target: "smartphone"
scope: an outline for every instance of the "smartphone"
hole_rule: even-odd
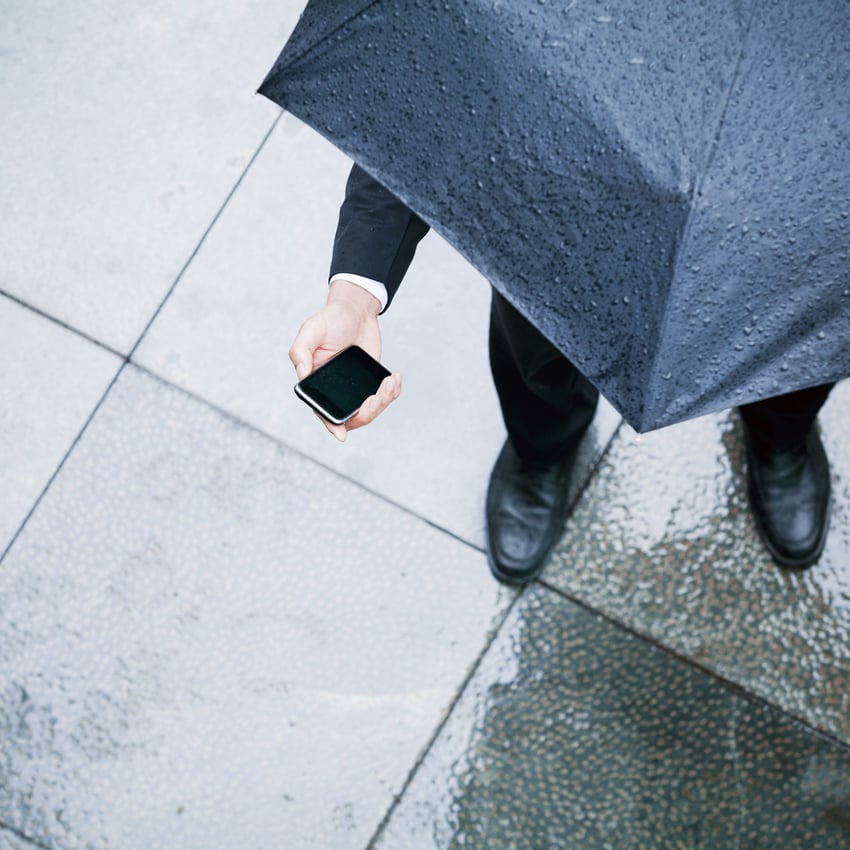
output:
[[[392,373],[360,347],[352,346],[339,353],[296,384],[294,388],[296,395],[332,424],[343,424],[355,415],[365,400],[376,392],[383,380]]]

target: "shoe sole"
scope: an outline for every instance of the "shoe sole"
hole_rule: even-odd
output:
[[[534,581],[542,572],[545,566],[545,563],[527,575],[517,576],[502,572],[493,561],[488,551],[487,556],[488,566],[493,576],[502,583],[517,587],[522,587]]]

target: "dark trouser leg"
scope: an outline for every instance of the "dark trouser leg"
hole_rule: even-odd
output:
[[[739,410],[750,435],[756,456],[762,457],[800,446],[813,425],[818,413],[834,384],[827,384],[777,396],[761,401],[741,406]]]
[[[598,400],[598,391],[573,365],[502,296],[493,289],[490,328],[490,365],[508,434],[517,452],[524,460],[550,462],[563,459],[576,447],[593,418]]]
[[[565,523],[576,448],[594,415],[599,394],[577,369],[499,294],[493,290],[490,329],[490,364],[509,437],[496,461],[490,477],[486,503],[488,562],[493,573],[499,580],[522,585],[538,576]]]

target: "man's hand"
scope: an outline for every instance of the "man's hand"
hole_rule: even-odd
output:
[[[381,352],[381,339],[378,321],[380,305],[377,299],[363,288],[344,280],[336,280],[331,286],[326,304],[320,311],[304,322],[290,348],[289,355],[299,380],[305,377],[341,350],[357,344],[379,361]],[[401,375],[395,372],[383,381],[376,394],[368,398],[354,417],[343,425],[335,425],[319,417],[327,429],[340,441],[345,441],[348,431],[370,424],[401,392]]]

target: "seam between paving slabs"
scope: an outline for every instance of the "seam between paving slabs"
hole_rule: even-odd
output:
[[[229,191],[184,264],[128,354],[124,355],[98,341],[76,328],[23,301],[4,292],[2,294],[24,307],[106,350],[111,352],[122,358],[123,362],[60,461],[0,556],[1,564],[49,489],[94,417],[110,393],[121,374],[180,281],[254,163],[281,119],[284,112],[280,112],[276,117],[260,142],[249,161]]]
[[[157,308],[128,354],[126,359],[130,361],[152,325],[157,318],[206,240],[261,152],[284,114],[282,110],[276,117],[262,139],[252,156],[207,227],[189,257],[186,261]]]
[[[0,288],[0,296],[4,297],[10,301],[64,329],[70,332],[103,350],[107,351],[123,361],[126,357],[126,355],[83,331],[54,316],[16,296]]]
[[[811,722],[775,703],[748,690],[742,685],[680,653],[650,636],[642,633],[582,600],[565,592],[545,580],[539,580],[540,585],[568,602],[572,603],[596,617],[674,659],[696,670],[712,679],[729,691],[756,705],[776,712],[802,727],[807,732],[850,755],[850,741],[846,741],[832,733],[814,726]]]
[[[98,401],[57,466],[33,504],[19,527],[0,556],[0,565],[4,561],[33,514],[41,503],[46,494],[64,466],[67,460],[89,426],[94,417],[108,396],[125,367],[127,363],[122,363],[113,377],[103,395]]]
[[[479,668],[484,658],[501,631],[511,613],[530,585],[527,585],[512,599],[499,623],[489,636],[452,700],[443,718],[436,726],[431,736],[414,762],[399,792],[395,794],[391,803],[366,845],[364,850],[373,850],[398,806],[409,788],[420,768],[438,739]]]
[[[296,456],[348,483],[352,484],[365,493],[378,499],[387,505],[402,512],[453,539],[463,545],[480,553],[484,553],[484,549],[456,533],[408,507],[371,488],[362,482],[340,471],[270,433],[253,423],[242,418],[236,414],[205,398],[172,382],[146,367],[131,361],[131,366],[161,384],[178,392],[215,412],[227,421],[256,434],[287,450]]]

